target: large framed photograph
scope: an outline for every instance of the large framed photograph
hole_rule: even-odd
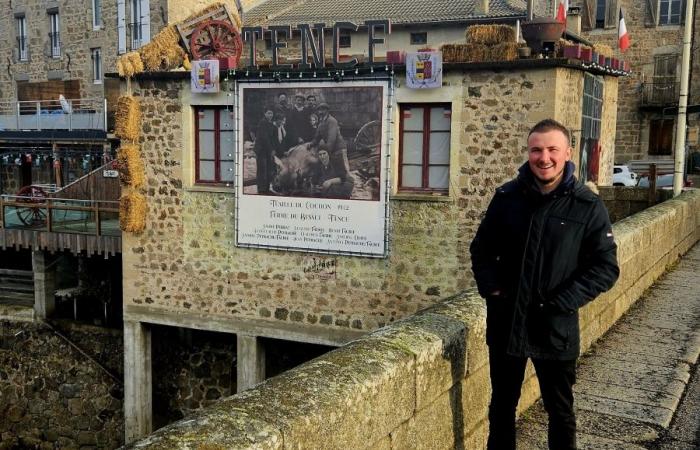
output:
[[[297,82],[268,84],[245,82],[238,85],[238,126],[239,134],[237,181],[236,245],[244,246],[381,257],[387,254],[387,184],[388,176],[387,135],[388,81],[373,80],[340,82]]]

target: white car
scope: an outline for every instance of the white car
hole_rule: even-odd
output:
[[[636,173],[630,171],[629,167],[625,165],[615,165],[613,173],[613,186],[637,186],[637,177]]]

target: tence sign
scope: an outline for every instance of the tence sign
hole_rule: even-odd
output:
[[[360,27],[352,22],[336,22],[332,28],[326,27],[325,23],[307,24],[298,24],[296,28],[301,37],[301,58],[296,65],[301,69],[320,69],[325,67],[326,63],[325,46],[323,37],[325,30],[332,30],[332,64],[334,68],[342,69],[351,68],[359,64],[356,58],[346,61],[339,61],[339,40],[341,30],[345,31],[356,32]],[[267,32],[271,38],[272,60],[272,67],[276,69],[289,69],[293,67],[291,63],[279,64],[279,49],[288,47],[286,40],[281,42],[279,38],[288,39],[292,37],[292,25],[278,25],[265,28],[261,26],[253,27],[243,27],[242,32],[244,41],[249,47],[250,56],[249,67],[256,67],[256,39],[262,39]],[[374,61],[374,46],[385,42],[384,38],[375,37],[376,32],[381,29],[385,35],[391,34],[391,25],[389,20],[367,20],[362,25],[367,27],[368,37],[368,61],[370,65],[381,64]],[[309,50],[313,61],[309,62]]]

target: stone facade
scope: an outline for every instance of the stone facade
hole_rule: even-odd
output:
[[[634,0],[616,0],[623,9],[626,25],[632,45],[625,53],[619,53],[617,41],[617,26],[607,29],[595,29],[582,32],[583,36],[594,43],[602,43],[611,46],[621,58],[630,62],[632,71],[630,75],[621,79],[618,96],[617,127],[614,150],[616,163],[624,163],[630,160],[652,158],[672,158],[672,155],[664,156],[649,155],[650,120],[661,118],[661,108],[642,110],[642,94],[645,84],[652,82],[654,74],[654,58],[659,55],[674,54],[678,55],[676,73],[677,81],[680,83],[683,25],[669,25],[647,26],[648,6],[651,2]],[[696,104],[700,101],[700,58],[690,57],[692,61],[689,105]],[[700,125],[694,115],[689,115],[688,126],[691,132],[688,141],[690,151],[696,151],[699,147],[697,130]],[[695,21],[693,42],[697,42],[700,37],[700,18],[698,14],[698,1],[688,3],[695,6]],[[571,1],[569,6],[583,6],[583,1]],[[675,106],[679,103],[676,97]],[[672,103],[664,106],[674,106]]]
[[[146,230],[140,234],[124,234],[124,319],[234,332],[238,326],[254,323],[258,334],[263,336],[275,329],[294,330],[295,339],[334,345],[415,312],[472,285],[468,247],[495,188],[515,175],[517,169],[526,159],[526,135],[530,126],[542,118],[553,117],[576,131],[581,122],[583,71],[534,65],[533,69],[481,70],[452,70],[444,76],[443,89],[415,91],[402,87],[402,79],[397,76],[394,103],[448,102],[452,104],[450,194],[440,198],[392,193],[390,202],[391,222],[389,257],[381,259],[341,256],[320,257],[335,259],[336,273],[333,279],[321,280],[308,277],[303,270],[307,255],[303,253],[234,247],[234,194],[232,186],[209,187],[194,185],[192,104],[231,104],[228,91],[216,96],[193,96],[187,81],[140,79],[133,93],[139,98],[145,119],[141,147],[146,168],[148,209]],[[604,79],[610,102],[604,105],[604,117],[613,118],[617,79],[606,75]],[[394,107],[391,154],[393,167],[398,163],[398,107]],[[610,142],[615,128],[609,126],[602,140]],[[611,184],[609,177],[600,184]]]
[[[123,443],[123,389],[121,383],[116,381],[63,340],[45,327],[34,323],[21,323],[0,321],[0,448],[36,448],[45,449],[86,447],[104,449],[116,448]],[[84,343],[105,342],[104,331],[83,332]],[[117,349],[117,355],[106,355],[104,361],[116,363],[120,356]],[[105,346],[95,353],[105,352],[110,347]]]

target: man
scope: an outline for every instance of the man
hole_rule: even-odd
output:
[[[288,132],[286,128],[286,116],[276,113],[275,112],[273,119],[273,124],[275,128],[273,133],[274,151],[274,155],[280,158],[284,157],[289,149],[296,144],[291,140],[292,136]]]
[[[273,178],[275,167],[273,156],[274,150],[276,146],[273,140],[276,129],[273,123],[274,115],[272,109],[266,109],[264,116],[257,125],[255,132],[255,136],[254,151],[256,155],[256,176],[257,192],[260,194],[266,194],[270,193],[270,184]]]
[[[277,98],[277,102],[275,106],[275,113],[281,115],[287,116],[291,109],[291,106],[288,101],[286,93],[280,93]]]
[[[317,100],[315,95],[313,94],[308,94],[306,98],[306,103],[305,107],[311,112],[315,111],[317,107]]]
[[[316,130],[315,135],[312,141],[312,146],[317,147],[322,140],[327,148],[333,165],[342,164],[346,172],[350,172],[347,156],[347,146],[340,132],[340,128],[336,119],[329,114],[329,106],[325,103],[320,103],[317,108],[317,113],[319,121]]]
[[[331,163],[329,154],[326,145],[321,143],[318,150],[318,155],[319,163],[312,177],[312,183],[315,187],[320,197],[329,198],[350,199],[354,186],[354,179],[345,170],[343,166],[335,166]]]
[[[310,141],[313,137],[311,134],[310,111],[304,106],[305,100],[304,96],[298,93],[295,97],[294,103],[288,115],[288,128],[291,136],[291,140],[295,145]]]
[[[550,449],[567,450],[576,448],[576,425],[573,402],[576,362],[580,349],[578,309],[613,286],[619,275],[615,245],[608,214],[601,200],[589,189],[576,180],[572,163],[569,131],[558,122],[548,119],[535,124],[528,136],[528,161],[520,168],[517,178],[498,188],[471,245],[472,267],[480,294],[487,302],[487,322],[486,339],[489,347],[492,394],[489,412],[490,430],[487,448],[494,450],[515,449],[515,414],[527,359],[531,359],[535,367],[545,408],[549,416],[548,440]]]

